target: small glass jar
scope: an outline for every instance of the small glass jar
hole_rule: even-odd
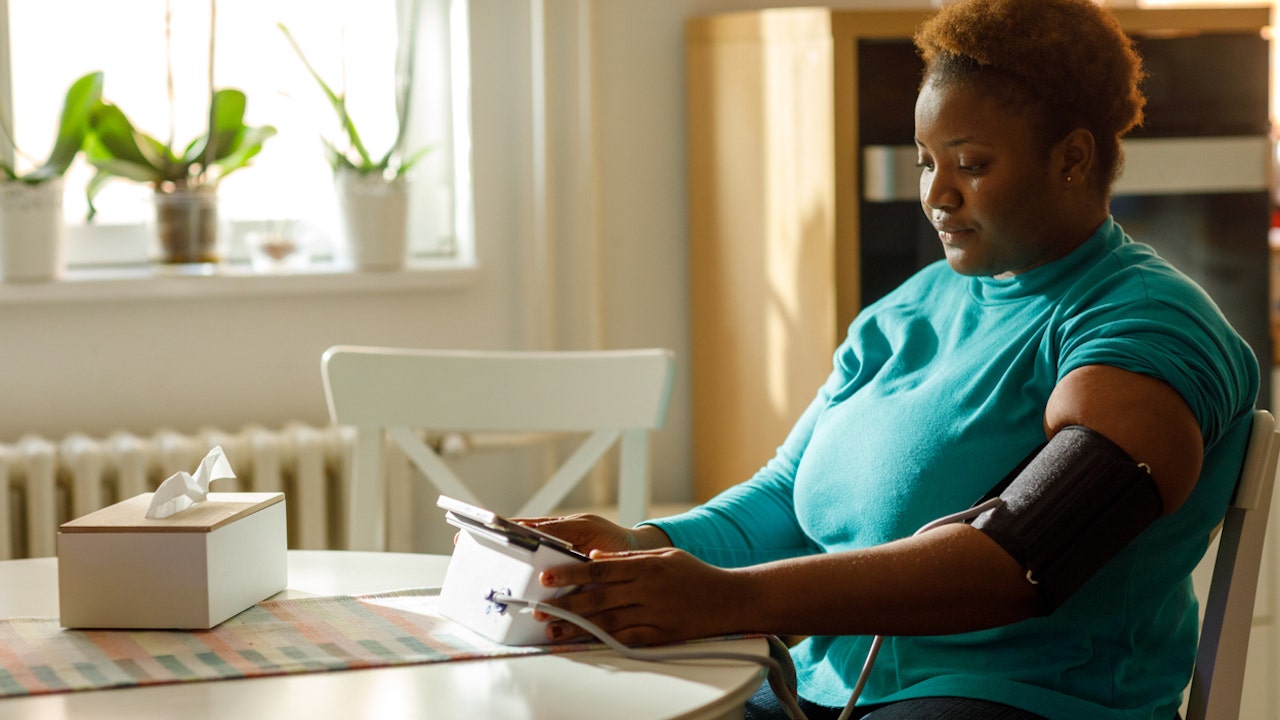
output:
[[[222,259],[221,236],[216,189],[207,187],[166,191],[157,190],[154,194],[154,259],[163,264],[217,263]]]

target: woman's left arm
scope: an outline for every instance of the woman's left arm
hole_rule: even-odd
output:
[[[1135,462],[1148,464],[1161,496],[1165,515],[1176,511],[1191,493],[1199,477],[1203,460],[1203,442],[1201,429],[1189,406],[1172,386],[1156,378],[1103,365],[1091,365],[1073,370],[1058,383],[1050,397],[1045,414],[1045,432],[1050,438],[1067,425],[1083,425],[1101,433],[1126,451]]]
[[[736,569],[715,568],[678,549],[596,554],[594,562],[547,571],[541,581],[551,587],[578,585],[584,589],[556,600],[554,604],[583,615],[627,643],[653,643],[739,632],[808,635],[902,635],[947,634],[978,630],[1016,622],[1038,614],[1042,607],[1038,592],[1025,580],[1025,570],[983,531],[958,523],[864,550],[807,556]],[[1167,513],[1177,509],[1194,487],[1203,458],[1199,427],[1185,402],[1169,385],[1152,378],[1106,366],[1086,366],[1073,371],[1059,382],[1048,403],[1044,421],[1048,437],[1067,425],[1084,425],[1110,438],[1138,461],[1149,464]],[[549,622],[548,637],[559,642],[583,635],[565,622]]]

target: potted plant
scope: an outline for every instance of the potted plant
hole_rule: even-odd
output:
[[[102,101],[93,114],[90,133],[85,144],[85,156],[97,171],[87,186],[90,219],[96,211],[93,201],[106,182],[117,177],[152,185],[154,192],[159,261],[166,263],[205,263],[219,260],[217,240],[217,185],[230,173],[246,166],[261,150],[265,141],[277,132],[269,125],[253,127],[244,124],[246,97],[242,91],[227,88],[211,93],[207,131],[177,151],[171,139],[167,144],[138,129],[116,105]]]
[[[213,72],[215,57],[216,0],[209,0],[208,89],[209,105],[207,130],[178,151],[175,144],[174,112],[170,112],[170,123],[167,143],[139,130],[117,106],[104,100],[95,108],[85,146],[85,156],[97,171],[86,187],[90,221],[97,212],[93,201],[108,180],[117,177],[152,185],[159,261],[166,264],[209,263],[221,260],[218,248],[217,186],[224,177],[245,166],[260,152],[265,141],[277,132],[269,125],[253,127],[244,124],[246,97],[242,91],[230,88],[215,90]],[[174,107],[174,77],[171,41],[166,50],[166,73],[169,107]],[[171,0],[165,0],[166,37],[170,37],[172,17]]]
[[[397,73],[402,76],[396,87],[397,133],[391,147],[381,156],[374,156],[365,145],[348,110],[345,93],[334,90],[313,67],[293,35],[283,23],[277,24],[309,73],[314,78],[336,113],[345,142],[345,148],[327,138],[322,138],[326,157],[334,173],[345,242],[345,253],[358,269],[389,270],[403,267],[407,250],[407,174],[417,162],[434,149],[432,145],[406,154],[403,149],[413,77],[416,18],[411,18],[408,41],[397,54]]]
[[[0,184],[0,279],[26,281],[50,280],[59,277],[65,268],[65,225],[62,215],[63,177],[83,145],[89,129],[91,114],[100,101],[104,74],[99,71],[82,76],[70,86],[65,99],[52,151],[48,159],[29,172],[20,173],[15,163],[0,161],[3,180]],[[8,127],[0,122],[0,129],[17,152],[16,144]]]

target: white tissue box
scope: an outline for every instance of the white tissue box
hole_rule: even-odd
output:
[[[287,583],[285,502],[283,493],[209,493],[207,499],[164,519],[145,518],[152,494],[145,493],[61,525],[58,539],[60,625],[71,628],[208,629],[285,588]]]

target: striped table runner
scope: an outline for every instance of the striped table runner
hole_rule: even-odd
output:
[[[373,667],[578,650],[599,646],[584,644],[535,647],[511,647],[495,643],[436,614],[437,589],[420,589],[378,594],[264,601],[208,631],[69,630],[61,628],[55,618],[20,618],[0,621],[0,697]]]

